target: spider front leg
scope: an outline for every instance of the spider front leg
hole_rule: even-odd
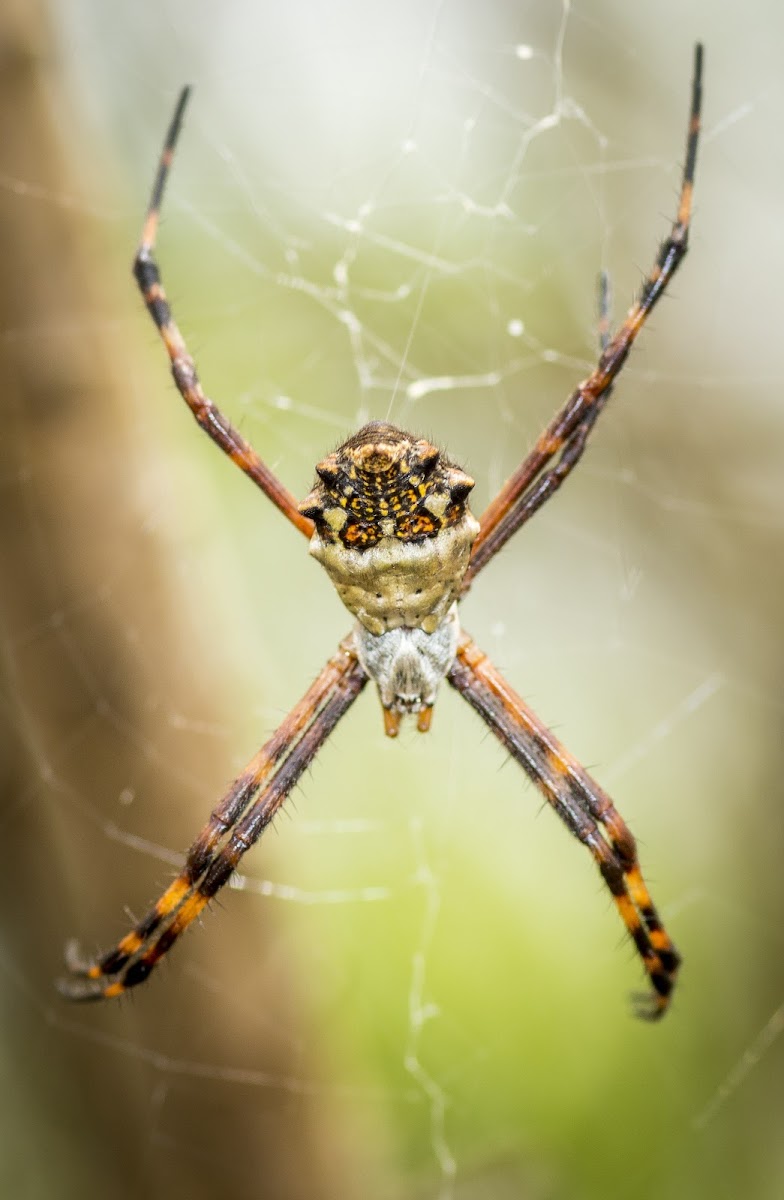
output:
[[[521,525],[532,517],[560,487],[582,457],[590,432],[613,393],[613,386],[611,383],[586,411],[582,420],[566,440],[555,465],[540,475],[520,499],[508,517],[508,524],[504,528],[505,534],[504,541]],[[598,328],[600,353],[604,355],[610,340],[609,325],[610,285],[608,273],[603,270],[599,277],[598,300]],[[489,550],[485,555],[473,556],[463,583],[463,592],[467,591],[473,577],[491,556]],[[497,550],[504,543],[500,541]]]
[[[633,837],[606,794],[539,720],[466,634],[459,642],[456,660],[447,678],[477,712],[528,775],[573,834],[590,850],[637,950],[652,986],[652,994],[639,1005],[638,1014],[650,1020],[660,1019],[668,1007],[681,959],[663,926],[642,875]]]
[[[230,423],[204,393],[199,380],[194,361],[173,316],[164,291],[154,253],[162,199],[190,90],[187,86],[181,93],[165,140],[133,268],[133,272],[149,312],[163,341],[172,364],[172,374],[177,387],[199,425],[212,439],[262,490],[292,524],[308,537],[313,534],[313,522],[299,512],[296,500],[269,469],[252,447]]]
[[[541,434],[533,449],[505,484],[480,518],[480,531],[474,544],[470,563],[463,582],[463,593],[469,588],[474,578],[509,539],[558,489],[580,459],[591,430],[608,399],[612,388],[641,329],[674,275],[687,251],[693,198],[693,187],[699,136],[702,93],[703,47],[698,43],[695,48],[690,113],[678,211],[669,235],[662,244],[653,268],[643,284],[639,298],[618,330],[603,346],[597,367],[574,391],[564,406]]]
[[[76,944],[70,945],[65,956],[71,974],[58,982],[58,990],[69,1000],[90,1000],[115,997],[144,981],[163,956],[232,875],[242,856],[259,838],[339,721],[368,681],[354,651],[351,637],[347,639],[272,737],[236,779],[189,850],[184,868],[147,914],[113,949],[94,963],[82,963]]]

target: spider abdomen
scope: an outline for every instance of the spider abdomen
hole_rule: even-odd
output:
[[[343,603],[369,633],[378,636],[397,628],[419,629],[430,635],[442,624],[459,593],[479,522],[467,511],[458,525],[445,529],[424,544],[405,543],[390,537],[383,538],[373,547],[364,551],[350,550],[338,543],[325,542],[315,533],[309,551],[325,567]]]
[[[343,603],[369,633],[378,636],[398,628],[420,629],[431,636],[442,624],[459,593],[479,524],[465,503],[474,481],[428,442],[387,423],[373,422],[362,429],[318,465],[316,485],[299,509],[315,523],[309,551],[325,567]]]

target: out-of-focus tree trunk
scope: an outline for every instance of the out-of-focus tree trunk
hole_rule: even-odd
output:
[[[116,305],[103,281],[99,238],[83,207],[67,200],[75,192],[56,124],[67,108],[47,34],[46,9],[30,0],[7,0],[0,10],[0,588],[2,711],[0,730],[3,840],[2,1017],[5,1045],[0,1072],[0,1190],[9,1195],[267,1195],[294,1199],[352,1195],[318,1101],[271,1087],[243,1116],[217,1114],[214,1143],[199,1154],[205,1132],[183,1127],[183,1115],[202,1093],[197,1071],[176,1073],[178,1127],[157,1121],[168,1086],[166,1036],[150,1023],[150,1005],[68,1008],[50,986],[59,966],[64,929],[76,932],[90,914],[90,928],[115,934],[121,909],[111,873],[118,848],[102,827],[95,796],[117,794],[122,781],[139,780],[140,745],[156,717],[138,680],[136,644],[165,680],[177,680],[188,655],[175,620],[177,587],[168,574],[162,550],[144,529],[134,502],[144,448],[127,420],[140,388],[134,350],[101,314]],[[307,1070],[290,1029],[284,1037],[240,1012],[230,1036],[220,1025],[207,988],[191,988],[179,997],[179,1030],[192,1031],[192,1059],[236,1063],[243,1046],[270,1041],[267,1062],[275,1079],[300,1077]],[[124,621],[110,620],[100,594],[85,595],[84,579],[112,581],[131,562],[143,585],[134,589]],[[204,738],[188,764],[192,777],[208,771],[213,747]],[[177,732],[155,728],[157,753],[177,759]],[[266,984],[277,996],[295,987],[283,965]],[[228,1109],[248,1102],[248,1092],[238,1085],[219,1102]],[[122,588],[113,592],[111,617],[122,611]],[[176,779],[165,802],[176,810]],[[199,712],[210,708],[205,679]],[[158,1153],[168,1137],[172,1152]]]

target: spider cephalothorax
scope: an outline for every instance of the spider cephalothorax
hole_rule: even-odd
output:
[[[600,288],[600,359],[593,373],[576,388],[477,522],[465,503],[474,481],[434,446],[385,422],[369,423],[318,465],[315,486],[301,506],[203,391],[192,358],[171,313],[154,256],[160,204],[188,96],[183,90],[164,145],[134,267],[137,282],[168,353],[175,384],[200,425],[310,542],[310,552],[325,567],[340,597],[358,621],[305,694],[221,798],[187,855],[181,871],[135,928],[97,961],[84,962],[73,944],[67,954],[70,975],[59,986],[72,1000],[114,997],[139,984],[230,878],[245,852],[258,840],[331,733],[371,678],[378,686],[387,734],[396,735],[403,714],[416,713],[419,731],[428,730],[437,689],[444,678],[471,705],[579,841],[590,851],[639,955],[652,987],[640,1013],[655,1020],[667,1010],[681,958],[662,924],[640,870],[634,839],[608,796],[522,700],[459,625],[456,605],[481,570],[527,520],[556,492],[578,462],[637,335],[687,251],[700,119],[703,48],[695,47],[690,118],[678,213],[635,303],[615,333],[609,336],[607,288]]]

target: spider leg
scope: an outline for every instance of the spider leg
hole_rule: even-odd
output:
[[[555,466],[539,475],[517,502],[514,511],[515,530],[527,521],[560,487],[582,456],[591,430],[613,392],[612,383],[586,412],[583,419],[564,444]],[[609,324],[609,308],[610,292],[609,277],[606,271],[602,271],[599,276],[598,299],[598,327],[600,352],[604,353],[610,341]],[[463,594],[467,590],[473,577],[483,564],[482,559],[477,563],[473,555],[462,586]],[[511,537],[512,530],[506,535]]]
[[[58,990],[69,1000],[87,1000],[113,997],[146,980],[152,969],[231,876],[241,857],[263,832],[339,721],[365,686],[367,679],[348,637],[327,664],[309,690],[227,791],[187,854],[185,866],[143,919],[110,951],[93,964],[82,964],[73,946],[66,954],[70,975],[58,981]]]
[[[703,49],[698,43],[695,49],[686,155],[677,214],[669,235],[661,245],[654,267],[644,282],[638,299],[617,331],[603,346],[597,366],[591,375],[579,385],[540,436],[532,450],[483,513],[463,586],[464,593],[477,574],[508,540],[546,501],[561,485],[581,457],[590,431],[603,407],[641,329],[687,252],[701,112]],[[557,454],[556,465],[547,468]]]
[[[478,713],[527,774],[574,835],[590,850],[647,972],[653,992],[639,1012],[649,1019],[659,1019],[668,1007],[680,962],[679,954],[663,926],[642,875],[633,837],[609,798],[514,691],[470,638],[464,633],[459,644],[456,659],[447,679]]]
[[[172,374],[177,387],[199,425],[212,439],[262,490],[290,522],[309,538],[313,534],[313,522],[299,512],[296,500],[269,469],[252,447],[230,423],[205,394],[199,380],[194,362],[173,316],[164,291],[154,253],[162,199],[190,90],[187,86],[181,93],[166,137],[156,175],[138,249],[133,263],[133,272],[148,310],[163,341],[172,364]]]

